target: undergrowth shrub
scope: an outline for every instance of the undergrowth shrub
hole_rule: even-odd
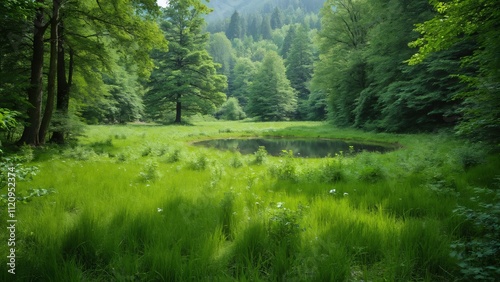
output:
[[[56,193],[55,189],[35,188],[31,188],[26,191],[26,193],[21,192],[16,194],[16,201],[25,204],[32,201],[33,198],[37,197],[41,197],[52,194]],[[9,198],[7,194],[2,194],[0,197],[0,202],[2,202],[6,206],[9,201],[8,197]]]
[[[460,271],[463,275],[463,281],[499,281],[500,275],[500,191],[496,190],[475,188],[475,192],[476,196],[471,198],[476,207],[472,208],[460,206],[452,212],[464,221],[464,227],[462,227],[466,234],[461,239],[454,241],[451,245],[451,256],[457,260]]]
[[[125,153],[119,153],[116,158],[116,160],[118,163],[122,163],[126,161],[128,157]]]
[[[360,156],[354,160],[358,167],[358,176],[359,180],[370,183],[374,183],[381,180],[385,179],[385,174],[381,164],[380,165],[381,158],[376,158],[381,154],[368,153],[358,155]]]
[[[182,157],[182,153],[181,149],[176,148],[176,149],[172,151],[172,152],[167,155],[166,160],[167,163],[175,163],[181,161]]]
[[[365,182],[374,183],[381,180],[385,178],[385,176],[381,167],[377,165],[367,165],[363,167],[362,167],[360,171],[359,172],[359,179]]]
[[[465,146],[455,149],[453,153],[456,160],[461,165],[463,169],[467,170],[472,167],[483,163],[486,161],[487,153],[484,147],[479,144],[466,144]]]
[[[224,167],[219,163],[214,161],[210,167],[210,177],[209,188],[213,188],[217,186],[217,185],[220,181],[225,173]]]
[[[287,255],[292,255],[292,251],[293,252],[297,250],[300,242],[300,233],[302,230],[299,224],[300,217],[302,216],[302,210],[301,206],[296,212],[288,208],[284,207],[284,203],[278,202],[275,209],[270,217],[268,227],[268,234],[271,242],[277,246],[283,246],[287,251]]]
[[[276,204],[277,209],[273,211],[269,219],[267,227],[267,233],[271,255],[272,275],[272,280],[280,280],[280,278],[287,276],[287,274],[291,269],[298,255],[300,248],[300,234],[302,230],[299,224],[299,221],[302,214],[301,206],[296,212],[283,206],[285,204],[280,202]]]
[[[20,151],[20,156],[24,163],[25,162],[31,162],[34,158],[34,151],[32,147],[28,145],[22,145]]]
[[[147,156],[151,155],[152,151],[152,148],[148,146],[146,146],[141,152],[141,156],[143,157],[147,157]]]
[[[254,158],[254,163],[259,165],[265,163],[268,157],[268,153],[264,146],[259,146],[258,150],[254,153],[255,159]]]
[[[230,166],[234,168],[239,168],[243,166],[243,162],[241,154],[242,153],[236,152],[235,153],[231,159],[230,162]]]
[[[154,161],[150,160],[148,160],[145,164],[142,170],[139,174],[140,175],[140,179],[145,182],[153,182],[157,180],[160,176],[160,174],[158,171],[158,163]]]
[[[80,161],[84,161],[97,157],[96,153],[93,149],[89,148],[85,148],[81,146],[77,146],[77,147],[70,149],[66,150],[63,154],[64,158],[69,158]]]
[[[0,171],[2,172],[0,175],[0,189],[7,187],[8,180],[9,176],[8,171],[15,174],[16,181],[28,181],[35,177],[40,169],[36,166],[32,165],[25,165],[31,157],[27,158],[25,154],[20,155],[16,155],[5,157],[0,158]]]
[[[293,151],[291,150],[289,151],[283,150],[281,154],[281,158],[278,165],[272,166],[270,169],[271,175],[281,180],[286,180],[297,181],[299,177],[298,178],[297,171],[297,166],[294,160]]]
[[[127,135],[126,135],[122,133],[123,134],[116,134],[115,133],[114,138],[118,140],[123,140],[127,139]]]
[[[188,168],[189,168],[192,170],[198,171],[205,170],[208,165],[209,161],[206,155],[202,154],[203,155],[199,155],[195,160],[191,160],[188,164]]]
[[[345,174],[342,162],[342,158],[338,157],[334,157],[336,158],[328,158],[325,163],[320,168],[320,181],[323,182],[330,183],[334,183],[342,181],[346,179],[346,174]]]

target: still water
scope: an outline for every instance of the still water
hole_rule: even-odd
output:
[[[194,145],[208,147],[223,150],[239,151],[243,154],[252,154],[258,150],[259,146],[264,146],[269,154],[275,156],[279,156],[283,150],[292,150],[295,157],[305,157],[318,158],[325,157],[329,155],[333,156],[343,151],[345,155],[350,152],[350,145],[353,149],[353,154],[364,151],[375,152],[385,152],[394,150],[394,147],[359,143],[347,141],[327,139],[300,139],[278,138],[253,138],[249,139],[218,139],[202,141],[193,143]]]

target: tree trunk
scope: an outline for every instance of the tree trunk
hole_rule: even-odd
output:
[[[66,119],[68,118],[69,104],[70,87],[72,82],[73,66],[74,62],[74,52],[70,47],[69,54],[69,69],[68,80],[66,80],[65,56],[64,37],[64,24],[62,20],[59,25],[58,37],[58,61],[57,68],[58,66],[57,77],[57,97],[56,110],[62,118]],[[52,136],[50,141],[54,143],[61,144],[65,144],[65,137],[66,133],[62,124],[59,123],[60,129],[54,132]]]
[[[182,108],[181,107],[181,103],[178,98],[176,105],[176,114],[175,123],[181,123],[181,112]]]
[[[39,140],[40,144],[44,144],[46,135],[48,131],[54,108],[55,93],[56,79],[57,68],[58,50],[58,26],[60,5],[59,0],[53,0],[53,8],[51,21],[50,56],[48,79],[47,90],[47,99],[45,109],[39,130]]]
[[[39,7],[36,12],[34,23],[33,52],[31,63],[31,70],[30,85],[27,91],[29,104],[27,124],[25,125],[23,133],[20,139],[17,143],[20,144],[26,144],[35,146],[39,146],[39,131],[41,119],[42,98],[43,90],[43,72],[44,50],[44,35],[46,28],[44,24],[44,11],[43,7]],[[44,4],[44,0],[37,0],[36,2],[40,4]]]

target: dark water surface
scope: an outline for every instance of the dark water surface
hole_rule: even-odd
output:
[[[350,146],[352,146],[355,153],[364,151],[375,152],[385,152],[394,150],[394,147],[359,143],[347,141],[327,139],[301,139],[279,138],[252,138],[250,139],[218,139],[195,142],[194,145],[208,147],[223,150],[239,151],[243,154],[252,154],[258,150],[259,146],[264,146],[269,154],[275,156],[279,156],[283,150],[292,150],[296,157],[305,157],[318,158],[325,157],[329,155],[333,156],[342,152],[347,155],[350,151]]]

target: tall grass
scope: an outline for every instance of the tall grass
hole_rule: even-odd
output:
[[[317,123],[259,123],[226,122],[222,123],[204,123],[200,126],[91,126],[76,147],[36,150],[34,161],[41,171],[32,181],[19,182],[19,193],[34,187],[55,189],[56,193],[33,199],[30,203],[18,207],[17,251],[18,259],[16,278],[20,281],[369,281],[454,281],[461,277],[457,262],[450,254],[452,243],[466,236],[465,221],[454,216],[453,210],[459,205],[474,206],[468,199],[475,195],[472,186],[494,186],[499,158],[481,159],[466,150],[457,153],[458,142],[445,136],[379,134],[333,130],[328,125]],[[270,157],[262,150],[255,155],[243,156],[238,153],[189,146],[189,142],[206,138],[262,135],[354,138],[379,142],[399,143],[402,149],[384,154],[365,153],[354,156],[336,156],[324,159],[298,159],[286,151],[282,157]],[[0,280],[12,281],[3,264]],[[0,253],[7,254],[7,244],[1,244]],[[0,240],[5,242],[8,236],[1,232]]]

